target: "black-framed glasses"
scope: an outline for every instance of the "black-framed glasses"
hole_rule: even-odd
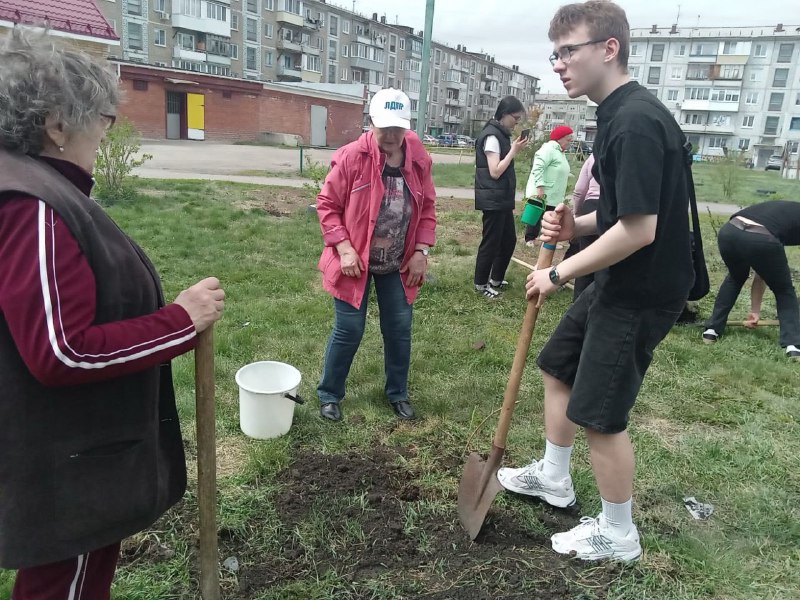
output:
[[[111,129],[114,125],[118,116],[114,114],[109,114],[101,113],[101,117],[105,120],[105,130],[107,131]]]
[[[549,57],[550,64],[554,66],[559,59],[564,65],[569,64],[573,53],[578,49],[585,46],[600,43],[604,43],[608,41],[608,39],[600,39],[598,40],[592,40],[578,44],[566,45],[553,52]]]

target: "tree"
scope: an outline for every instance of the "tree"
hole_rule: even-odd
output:
[[[96,182],[95,192],[97,197],[110,204],[131,200],[135,195],[135,191],[132,181],[132,170],[142,165],[147,161],[153,159],[152,155],[144,154],[137,158],[141,148],[141,139],[138,132],[130,121],[126,119],[121,119],[109,130],[99,148],[94,171]]]

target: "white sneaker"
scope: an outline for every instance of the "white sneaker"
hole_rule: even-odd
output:
[[[501,485],[507,490],[521,494],[541,498],[551,505],[557,507],[564,508],[575,503],[575,495],[570,475],[560,481],[551,479],[543,473],[544,462],[540,459],[523,468],[502,468],[498,470],[497,477]]]
[[[569,555],[573,554],[578,558],[584,560],[610,560],[633,561],[638,560],[642,552],[637,529],[634,525],[625,536],[621,537],[605,524],[604,518],[601,513],[597,518],[583,517],[579,525],[566,532],[554,534],[551,538],[552,547],[557,553]]]

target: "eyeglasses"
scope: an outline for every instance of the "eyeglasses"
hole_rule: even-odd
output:
[[[116,115],[101,113],[101,116],[106,122],[104,126],[106,131],[110,130],[114,125],[116,121],[117,117]]]
[[[560,60],[564,65],[569,64],[573,54],[579,48],[589,45],[608,42],[607,38],[600,40],[592,40],[582,43],[570,45],[566,45],[555,51],[549,56],[549,60],[554,67],[556,62]]]

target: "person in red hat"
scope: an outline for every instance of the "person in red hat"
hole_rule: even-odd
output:
[[[573,139],[573,131],[569,126],[561,125],[556,127],[551,131],[550,140],[541,146],[539,150],[535,153],[531,171],[526,187],[525,198],[534,197],[545,200],[548,210],[554,210],[555,206],[563,201],[566,193],[568,178],[570,174],[570,166],[565,153]],[[532,246],[540,233],[541,223],[534,226],[526,225],[525,240],[527,245]]]

